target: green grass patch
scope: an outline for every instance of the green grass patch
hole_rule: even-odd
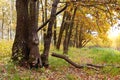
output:
[[[100,63],[113,64],[120,64],[120,52],[116,50],[108,48],[94,48],[90,49],[88,56],[94,59],[92,60],[96,63]]]
[[[49,61],[49,63],[53,70],[60,70],[62,66],[63,67],[68,67],[69,65],[65,60],[54,57],[50,56]]]

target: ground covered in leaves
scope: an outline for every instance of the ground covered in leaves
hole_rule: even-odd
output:
[[[33,70],[23,68],[18,66],[16,66],[11,63],[10,63],[6,65],[5,65],[1,63],[0,64],[0,68],[1,66],[0,73],[0,80],[120,80],[120,75],[113,75],[115,76],[108,74],[106,74],[100,71],[91,70],[89,69],[90,70],[86,69],[78,69],[71,66],[67,67],[69,66],[64,66],[62,67],[61,65],[61,68],[53,68],[52,66],[47,69],[44,68],[40,69],[31,69]]]
[[[10,60],[11,52],[12,42],[7,42],[7,43],[4,41],[0,42],[0,80],[120,80],[120,68],[116,68],[113,66],[109,66],[102,69],[95,70],[93,69],[89,69],[85,68],[81,69],[76,68],[69,64],[65,61],[62,59],[61,59],[54,57],[51,56],[51,53],[54,52],[58,54],[62,54],[63,53],[62,50],[59,50],[59,51],[54,48],[51,47],[51,50],[49,59],[49,63],[50,65],[48,69],[43,68],[35,69],[27,69],[13,64]],[[91,47],[93,48],[85,47],[87,48],[78,49],[74,48],[70,48],[67,56],[73,61],[78,64],[84,64],[89,63],[97,65],[104,65],[102,64],[111,65],[115,65],[120,66],[120,52],[116,50],[109,48]],[[41,54],[43,50],[43,49],[41,46],[40,48]]]

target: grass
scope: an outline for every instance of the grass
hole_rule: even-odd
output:
[[[73,80],[77,79],[81,80],[78,75],[78,74],[75,73],[81,73],[79,72],[70,72],[69,69],[72,66],[65,61],[61,59],[54,57],[50,56],[49,59],[50,68],[51,69],[47,70],[44,68],[36,70],[23,69],[19,67],[8,61],[10,61],[10,60],[12,44],[12,41],[8,41],[2,40],[4,41],[0,41],[0,62],[1,63],[5,65],[1,68],[0,69],[0,80],[2,80],[8,78],[10,78],[7,80],[33,80],[37,77],[38,80],[47,80],[48,76],[50,77],[53,76],[57,76],[56,78],[59,80],[60,76],[64,76],[61,79],[64,80]],[[98,64],[102,65],[103,64],[107,64],[120,65],[120,52],[116,50],[109,48],[102,48],[96,47],[90,48],[84,47],[86,48],[77,49],[73,47],[72,46],[69,50],[68,55],[70,59],[79,64],[83,64],[87,63]],[[100,74],[104,75],[108,75],[115,76],[120,74],[120,69],[113,67],[107,67],[100,70]],[[51,47],[51,49],[50,53],[53,52],[55,52],[59,54],[61,54],[64,52],[61,50],[57,50],[53,47]],[[96,74],[95,72],[91,71],[85,69],[85,73],[88,73],[90,75]],[[42,52],[43,48],[44,47],[40,47],[40,51]],[[23,70],[22,72],[20,71]],[[64,72],[64,75],[63,74]],[[50,75],[52,76],[49,76]]]
[[[88,55],[95,58],[93,59],[95,63],[101,63],[114,64],[120,64],[120,52],[116,50],[108,48],[92,48],[94,49],[90,49],[90,53],[89,54],[91,55]]]
[[[95,63],[99,63],[104,64],[102,63],[109,64],[120,64],[120,52],[116,50],[109,48],[102,48],[96,47],[94,48],[84,48],[78,49],[74,48],[70,48],[69,52],[69,56],[74,59],[76,59],[76,61],[80,61],[82,58],[86,58],[93,59],[91,60]]]
[[[2,40],[0,42],[0,61],[7,61],[10,55],[11,55],[12,43],[14,42],[10,41]]]

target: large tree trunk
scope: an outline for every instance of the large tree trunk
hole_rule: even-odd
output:
[[[30,10],[29,14],[30,12],[29,19],[29,23],[30,21],[29,26],[29,30],[28,28],[29,32],[29,40],[28,38],[29,41],[28,46],[30,50],[29,57],[29,63],[34,66],[39,65],[37,66],[42,67],[41,57],[39,53],[39,49],[38,44],[39,46],[39,40],[37,32],[38,26],[38,16],[39,12],[38,14],[39,10],[39,0],[37,1],[33,0],[31,1],[30,2]]]
[[[37,66],[35,65],[39,66],[37,65],[41,66],[41,60],[39,52],[39,48],[38,47],[39,41],[37,33],[38,21],[38,4],[39,0],[16,0],[16,4],[17,16],[17,20],[16,33],[14,43],[12,49],[12,60],[14,61],[18,61],[20,64],[25,65],[26,62],[33,66]]]
[[[27,24],[28,20],[28,7],[27,9],[28,5],[28,2],[25,0],[16,0],[16,4],[17,16],[17,20],[16,33],[14,43],[12,49],[12,58],[14,61],[18,61],[22,56],[22,59],[28,59],[28,53],[29,55],[28,46],[28,42],[27,44],[28,40],[28,22]]]
[[[44,67],[48,67],[48,59],[50,46],[52,35],[52,29],[56,16],[57,4],[58,6],[59,0],[54,0],[52,7],[50,19],[48,26],[47,35],[45,37],[44,49],[43,53],[41,57],[42,57],[42,63]]]

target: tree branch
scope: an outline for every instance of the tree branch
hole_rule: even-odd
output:
[[[50,17],[46,22],[41,25],[37,30],[37,32],[43,28],[43,27],[47,25],[47,24],[50,20]],[[66,2],[66,4],[65,7],[56,13],[56,16],[65,10],[67,7],[68,6]]]
[[[85,68],[85,67],[89,69],[92,69],[97,70],[101,68],[103,68],[107,66],[115,67],[116,68],[120,68],[120,66],[110,65],[101,65],[87,64],[81,65],[77,64],[70,59],[66,56],[65,55],[57,54],[53,52],[52,55],[52,56],[63,59],[69,63],[73,66],[77,68]]]
[[[52,53],[52,56],[64,59],[66,61],[72,65],[77,68],[86,68],[90,69],[99,70],[96,68],[103,68],[101,66],[91,65],[93,64],[80,65],[75,63],[67,57],[67,56],[54,53]]]

